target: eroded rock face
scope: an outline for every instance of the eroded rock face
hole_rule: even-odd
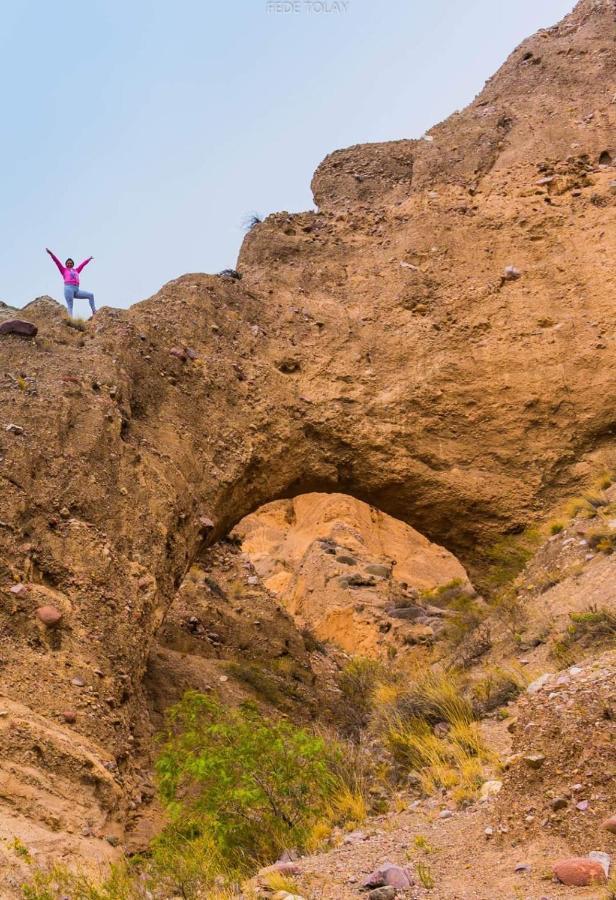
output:
[[[92,842],[126,821],[127,809],[153,790],[138,761],[150,734],[141,685],[152,637],[198,550],[266,501],[317,490],[346,492],[390,513],[471,562],[479,545],[501,531],[516,528],[604,461],[615,429],[612,261],[615,253],[613,144],[614,16],[610,0],[584,0],[561,25],[536,35],[514,53],[470,108],[434,129],[419,151],[413,142],[355,148],[327,159],[315,178],[318,213],[273,216],[249,233],[240,256],[241,280],[186,274],[129,311],[102,310],[82,334],[68,327],[60,305],[41,297],[23,311],[39,332],[32,342],[8,333],[0,344],[1,372],[26,372],[25,387],[8,378],[0,379],[0,480],[0,623],[3,691],[10,714],[0,729],[0,768],[25,811],[19,820],[11,804],[4,808],[6,834],[25,838],[34,821],[40,848],[54,847],[57,832],[91,820]],[[23,580],[53,591],[64,618],[54,641],[44,642],[36,621],[37,598],[9,590]],[[521,277],[502,279],[507,266],[515,266]],[[75,838],[75,853],[94,854]],[[191,348],[178,358],[172,348]],[[3,306],[3,320],[16,314]]]
[[[299,623],[309,627],[320,640],[332,642],[348,652],[365,656],[384,656],[392,646],[403,650],[422,642],[431,643],[444,625],[443,611],[431,608],[422,593],[454,581],[471,588],[465,569],[452,554],[428,540],[413,528],[356,499],[344,495],[315,493],[269,504],[245,519],[236,527],[235,532],[264,583]]]

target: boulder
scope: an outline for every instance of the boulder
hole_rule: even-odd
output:
[[[26,337],[35,337],[38,331],[37,326],[32,323],[25,320],[17,319],[9,319],[0,323],[0,335],[9,334],[13,334]]]
[[[570,886],[584,886],[605,884],[607,879],[603,865],[599,861],[583,857],[572,857],[557,861],[553,868],[554,875],[561,883]]]

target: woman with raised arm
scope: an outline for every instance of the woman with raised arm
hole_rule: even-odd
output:
[[[72,258],[68,258],[63,266],[61,262],[52,251],[46,248],[46,251],[50,256],[59,270],[64,280],[64,295],[68,310],[69,316],[73,317],[73,303],[74,299],[87,299],[93,315],[96,311],[93,294],[79,289],[79,274],[88,263],[94,259],[91,257],[87,258],[76,267]]]

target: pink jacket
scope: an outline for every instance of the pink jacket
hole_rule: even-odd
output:
[[[90,257],[86,259],[74,268],[68,268],[62,264],[52,251],[48,251],[51,257],[58,268],[63,278],[65,284],[74,285],[79,285],[79,274],[86,265],[91,261],[93,257]]]

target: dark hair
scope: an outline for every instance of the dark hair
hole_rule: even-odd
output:
[[[69,262],[69,261],[74,264],[74,261],[72,257],[68,257],[65,261],[65,265],[68,266]]]

